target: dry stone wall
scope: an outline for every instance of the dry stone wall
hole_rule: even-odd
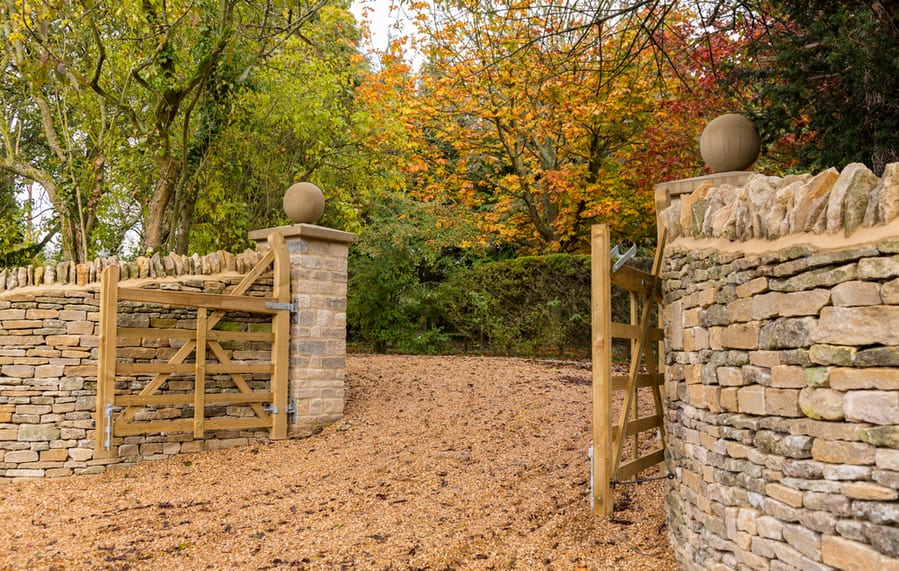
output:
[[[818,188],[822,175],[756,182],[722,192],[745,202],[720,201],[721,189],[703,188],[661,214],[675,238],[666,250],[663,279],[667,349],[665,394],[669,468],[675,477],[669,493],[670,536],[683,569],[805,571],[899,569],[899,229],[890,196],[899,192],[892,176],[897,165],[890,165],[884,178],[870,180],[859,167],[847,167],[853,180],[864,177],[865,199],[850,203],[864,193],[851,185],[841,188],[842,173],[828,173],[829,188]],[[762,205],[752,188],[816,188],[810,211],[796,212],[797,191],[789,210],[782,209],[777,199]]]

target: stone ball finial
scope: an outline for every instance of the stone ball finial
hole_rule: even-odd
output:
[[[703,159],[712,170],[717,173],[746,170],[757,160],[760,150],[760,136],[753,123],[744,116],[737,114],[725,114],[714,119],[705,127],[700,140],[700,152]]]
[[[289,187],[286,191],[283,198],[283,208],[286,215],[296,223],[314,223],[323,215],[325,202],[322,191],[312,183],[300,182]]]

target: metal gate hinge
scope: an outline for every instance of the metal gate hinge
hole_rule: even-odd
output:
[[[279,310],[287,310],[295,314],[298,310],[297,304],[293,303],[276,302],[272,301],[268,301],[266,304],[266,308],[270,309]]]
[[[285,412],[288,414],[293,414],[296,410],[295,403],[291,401],[285,408]],[[272,405],[268,407],[265,407],[263,410],[268,413],[273,414],[277,414],[280,412],[277,406]]]

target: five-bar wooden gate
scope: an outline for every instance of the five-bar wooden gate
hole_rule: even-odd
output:
[[[663,407],[660,388],[664,382],[664,373],[660,371],[659,355],[663,354],[663,329],[650,325],[654,312],[660,316],[661,291],[659,276],[665,236],[660,237],[651,275],[630,266],[613,267],[608,226],[602,225],[593,226],[591,247],[592,253],[593,404],[592,501],[594,512],[603,515],[612,514],[613,504],[612,485],[631,479],[639,473],[664,461]],[[631,323],[617,323],[612,321],[611,293],[613,285],[629,291],[631,299]],[[628,375],[613,374],[612,359],[613,338],[630,340],[630,362]],[[641,387],[652,391],[655,413],[648,416],[639,417],[638,398]],[[613,397],[622,392],[623,398],[616,425],[613,422]],[[656,443],[641,455],[641,444],[645,447],[647,442]],[[638,322],[638,298],[643,300]],[[631,454],[623,460],[626,447]],[[657,433],[661,438],[661,442],[655,438]]]
[[[282,439],[287,437],[287,372],[289,353],[290,302],[289,257],[284,237],[276,232],[267,236],[270,249],[229,294],[216,294],[119,287],[119,266],[108,266],[102,272],[96,421],[95,458],[112,454],[112,437],[151,433],[192,432],[195,438],[202,438],[205,431],[269,428],[271,439]],[[196,329],[117,327],[118,301],[130,301],[196,308]],[[117,362],[117,342],[118,338],[184,339],[184,343],[167,362],[133,363]],[[234,362],[220,343],[225,341],[271,342],[271,362]],[[272,315],[271,331],[225,331],[213,329],[230,312]],[[193,404],[193,417],[135,422],[134,416],[142,407],[188,405]],[[248,404],[254,413],[252,417],[233,418],[229,417],[206,418],[206,404]],[[171,375],[193,373],[195,390],[187,394],[159,394]],[[140,376],[153,377],[137,394],[116,394],[116,378]],[[254,282],[272,267],[273,290],[271,298],[245,295]],[[207,392],[206,375],[229,375],[237,392]],[[270,374],[269,391],[253,391],[244,376],[250,374]],[[210,352],[216,361],[207,362]],[[271,408],[263,408],[263,403],[271,403]],[[193,353],[193,362],[186,362]]]

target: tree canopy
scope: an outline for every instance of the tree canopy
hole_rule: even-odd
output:
[[[591,223],[607,222],[619,240],[651,246],[655,239],[652,187],[656,182],[706,173],[697,154],[697,139],[706,122],[722,112],[745,112],[757,121],[767,149],[759,169],[817,169],[862,160],[878,170],[897,157],[898,8],[896,2],[659,1],[442,0],[401,4],[417,27],[412,37],[397,37],[375,62],[359,52],[362,26],[350,15],[348,0],[142,0],[27,3],[1,0],[2,78],[0,85],[0,263],[27,263],[50,240],[59,245],[58,256],[78,262],[100,255],[245,248],[247,230],[286,223],[280,207],[284,188],[303,179],[321,185],[328,197],[325,224],[363,233],[397,212],[428,212],[435,229],[465,227],[454,247],[484,255],[585,251]],[[25,199],[25,188],[45,193],[50,210],[31,222],[38,201]],[[409,61],[412,48],[424,61]]]

